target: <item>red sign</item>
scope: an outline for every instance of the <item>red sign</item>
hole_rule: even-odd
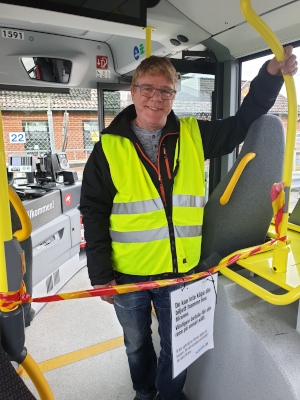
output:
[[[67,193],[65,196],[64,200],[66,205],[69,206],[72,202],[72,197],[70,193]]]
[[[96,68],[99,69],[108,69],[108,57],[106,56],[96,56]]]

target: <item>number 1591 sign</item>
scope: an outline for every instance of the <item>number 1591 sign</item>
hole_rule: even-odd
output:
[[[25,133],[23,132],[11,132],[9,133],[10,143],[24,143],[26,142]]]

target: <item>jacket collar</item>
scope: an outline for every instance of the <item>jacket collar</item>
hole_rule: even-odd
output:
[[[125,137],[131,140],[136,137],[135,136],[131,128],[131,124],[132,120],[136,118],[136,111],[133,103],[119,113],[110,124],[110,125],[101,132],[103,134],[113,134]],[[179,132],[180,126],[179,121],[177,117],[172,110],[168,116],[166,124],[162,132],[162,136],[170,132]]]

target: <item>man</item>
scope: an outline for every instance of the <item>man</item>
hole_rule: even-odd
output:
[[[291,47],[285,48],[285,61],[280,63],[274,58],[265,64],[252,82],[250,90],[236,116],[216,121],[201,121],[192,117],[179,120],[171,109],[176,94],[177,74],[168,58],[152,56],[141,62],[134,74],[131,87],[133,104],[122,111],[102,133],[101,139],[95,146],[84,170],[80,207],[84,220],[88,271],[92,286],[96,288],[119,284],[133,283],[181,276],[191,273],[200,260],[201,230],[204,202],[204,160],[229,153],[244,140],[251,123],[272,107],[281,88],[283,80],[281,73],[294,75],[297,71],[297,62]],[[133,386],[136,392],[136,399],[181,400],[187,398],[182,391],[186,376],[186,370],[172,380],[171,327],[171,315],[169,293],[177,288],[172,286],[163,288],[103,297],[101,299],[114,305],[117,316],[123,328],[126,349]],[[154,307],[158,319],[161,351],[158,361],[152,344],[151,329],[151,303]]]

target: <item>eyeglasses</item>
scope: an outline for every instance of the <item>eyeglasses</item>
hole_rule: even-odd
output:
[[[140,90],[141,95],[145,97],[152,98],[154,95],[156,90],[157,91],[158,91],[161,98],[161,99],[166,100],[170,100],[174,98],[176,93],[176,91],[171,89],[164,89],[156,88],[151,86],[145,85],[132,85],[139,88]]]

